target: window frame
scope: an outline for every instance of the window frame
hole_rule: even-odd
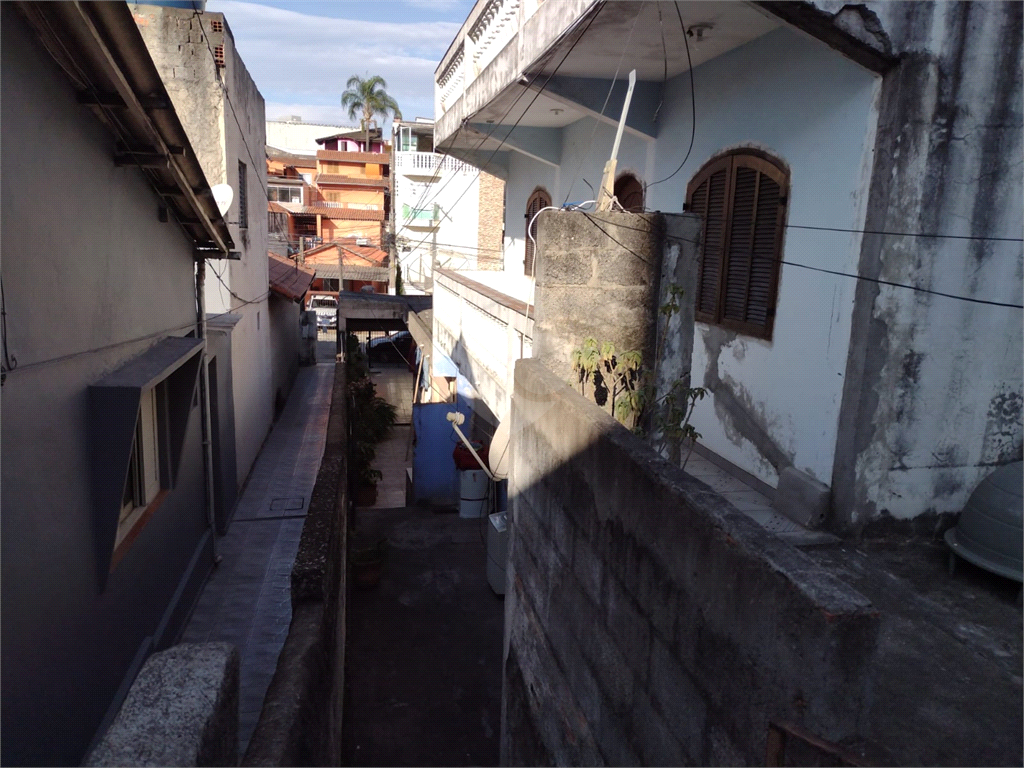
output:
[[[717,155],[709,160],[692,178],[687,186],[685,211],[695,212],[694,195],[699,188],[721,170],[725,170],[727,183],[722,218],[722,233],[719,254],[719,270],[714,314],[701,310],[707,250],[707,215],[702,213],[703,223],[702,236],[699,245],[699,263],[695,295],[695,320],[729,329],[741,334],[769,341],[773,338],[783,255],[784,235],[790,189],[790,175],[787,167],[780,161],[763,151],[752,148],[740,148]],[[729,260],[732,234],[737,172],[743,168],[750,169],[769,177],[779,188],[773,243],[773,264],[769,287],[764,324],[725,317],[728,288]],[[755,187],[753,207],[756,212],[760,188],[759,183]],[[750,296],[749,275],[745,302],[745,312],[749,310]],[[750,234],[752,250],[755,230],[752,225]]]
[[[247,167],[244,162],[238,160],[238,179],[239,225],[240,229],[248,229],[248,212],[247,189]]]

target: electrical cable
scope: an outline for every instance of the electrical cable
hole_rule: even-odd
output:
[[[599,114],[603,117],[613,91],[625,54],[628,49],[638,20],[643,11],[646,2],[642,2],[635,16],[618,61],[617,66],[603,104]],[[580,160],[567,189],[567,193],[563,202],[563,206],[567,203],[585,159],[589,155],[599,122],[595,117],[590,138],[588,142],[586,151],[580,155]]]
[[[662,107],[664,103],[664,97],[667,86],[667,48],[665,40],[661,3],[657,3],[657,7],[660,33],[663,49],[663,83],[661,95],[658,106],[655,111],[652,120],[656,124]]]
[[[568,57],[586,34],[589,29],[605,7],[606,3],[602,2],[598,7],[596,13],[591,16],[583,30],[567,51],[553,71],[547,77],[544,83],[505,136],[480,167],[476,175],[478,177],[485,167],[490,164],[494,157],[504,144],[507,139],[523,119],[530,108],[543,93],[546,87],[550,81],[562,66]],[[512,104],[499,119],[503,119],[511,110],[526,91],[525,88]],[[493,135],[495,128],[479,143],[476,149],[481,147],[486,139]],[[417,248],[429,239],[429,235],[413,247]],[[452,208],[465,195],[465,191],[452,204]],[[530,83],[531,87],[540,77],[539,72]],[[573,27],[565,33],[566,38],[573,33],[574,27]],[[581,22],[577,20],[577,25]],[[441,190],[436,191],[439,194]]]
[[[197,8],[193,8],[193,15],[198,20],[204,41],[213,61],[218,85],[221,89],[235,122],[258,181],[264,192],[265,200],[270,201],[269,190],[258,170],[259,166],[256,162],[248,143],[227,89],[223,81],[220,70],[220,65],[212,48],[200,14]],[[266,164],[265,159],[263,166],[265,171]],[[239,195],[244,193],[240,190]]]
[[[688,34],[681,16],[678,2],[673,2],[681,26],[688,64],[688,69],[691,88],[691,109],[692,113],[691,126],[691,136],[689,146],[683,160],[674,172],[666,177],[650,184],[644,186],[644,199],[647,200],[647,192],[651,187],[669,180],[677,174],[685,164],[689,157],[693,147],[695,135],[696,114],[695,105],[695,92],[692,61],[688,44]]]
[[[907,284],[890,281],[808,265],[783,259],[774,259],[777,263],[791,266],[879,284],[907,289],[917,292],[959,300],[971,303],[1019,309],[1024,309],[1024,305],[981,299],[937,291]],[[651,262],[612,236],[602,227],[596,223],[590,215],[585,213],[588,220],[611,240],[643,262],[651,266]],[[697,242],[688,239],[667,235],[667,239],[691,243]],[[640,229],[626,227],[635,231],[645,231]]]

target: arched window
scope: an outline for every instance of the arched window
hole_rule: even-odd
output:
[[[535,215],[543,208],[551,205],[551,198],[543,188],[537,188],[531,195],[528,201],[526,211],[526,246],[524,264],[524,274],[532,277],[535,273],[535,249],[534,242],[537,236],[537,224],[534,220]]]
[[[701,215],[705,223],[700,252],[700,266],[696,300],[696,319],[735,330],[741,333],[770,340],[772,335],[781,260],[785,209],[789,185],[788,171],[764,154],[753,150],[739,150],[711,160],[694,176],[687,189],[687,210]]]
[[[613,194],[625,211],[641,214],[644,210],[644,194],[641,182],[631,173],[625,173],[614,183]]]

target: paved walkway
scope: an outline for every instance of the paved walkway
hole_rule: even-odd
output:
[[[332,392],[334,366],[331,362],[301,369],[286,406],[256,460],[227,534],[217,540],[217,553],[223,558],[203,590],[180,642],[227,641],[237,646],[241,656],[240,693],[239,755],[243,755],[254,730],[291,621],[290,574],[323,451]]]
[[[388,547],[381,583],[370,589],[351,588],[347,610],[346,695],[342,740],[343,764],[366,766],[498,765],[499,750],[503,600],[492,592],[486,580],[486,518],[462,519],[452,511],[438,512],[426,507],[404,508],[405,474],[411,463],[411,425],[397,425],[391,438],[379,446],[374,464],[385,476],[379,486],[377,507],[356,509],[354,540],[386,538]],[[407,410],[411,418],[412,375],[404,368],[375,368],[372,374],[379,395]]]

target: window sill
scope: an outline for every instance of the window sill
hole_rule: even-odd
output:
[[[143,528],[168,496],[169,491],[165,489],[160,491],[145,509],[144,511],[132,525],[121,541],[116,544],[111,558],[110,573],[113,573],[118,564],[134,542]]]

